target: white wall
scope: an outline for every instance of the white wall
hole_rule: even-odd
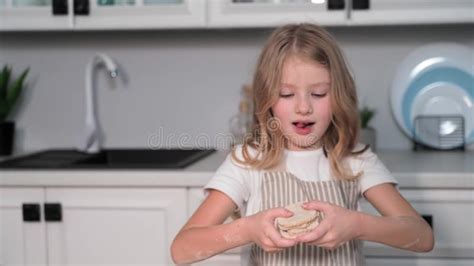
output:
[[[9,63],[13,65],[17,73],[26,66],[31,66],[30,87],[15,115],[18,126],[16,152],[55,147],[71,147],[77,144],[83,128],[84,112],[84,84],[85,66],[95,52],[105,52],[114,58],[122,65],[128,79],[126,86],[122,81],[109,82],[104,72],[99,73],[98,84],[99,119],[105,136],[105,147],[145,147],[149,145],[149,140],[162,130],[165,135],[187,133],[192,138],[184,145],[193,145],[199,135],[215,136],[229,131],[228,122],[231,116],[237,113],[241,86],[250,80],[257,55],[270,29],[248,29],[244,30],[203,30],[84,32],[0,33],[0,64]],[[470,25],[447,25],[441,26],[365,27],[328,28],[339,41],[355,74],[361,101],[377,109],[377,114],[372,124],[378,131],[378,149],[411,149],[410,141],[397,126],[391,114],[389,103],[390,84],[398,65],[407,53],[424,44],[441,41],[450,41],[474,47],[473,31]],[[178,146],[176,137],[169,142],[167,146]]]

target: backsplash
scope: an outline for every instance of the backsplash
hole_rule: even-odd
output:
[[[16,150],[21,151],[55,147],[70,147],[78,145],[84,129],[85,109],[84,80],[86,64],[96,52],[105,52],[116,60],[121,66],[125,79],[112,82],[106,78],[106,73],[99,71],[97,78],[97,100],[99,123],[104,135],[104,146],[113,147],[201,146],[206,145],[220,148],[228,139],[230,129],[229,120],[238,112],[242,85],[250,81],[257,56],[270,30],[248,29],[244,30],[179,30],[157,31],[57,32],[0,33],[0,63],[9,63],[19,69],[31,66],[29,82],[32,86],[26,93],[20,107],[15,114],[18,128]],[[382,149],[411,149],[411,142],[398,127],[392,117],[389,102],[389,91],[396,68],[406,54],[419,46],[433,42],[454,42],[474,48],[471,25],[442,25],[444,26],[352,27],[329,28],[341,45],[356,79],[360,102],[376,109],[377,113],[371,124],[377,131],[377,148]]]

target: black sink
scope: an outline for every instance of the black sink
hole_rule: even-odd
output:
[[[191,149],[164,149],[154,150],[132,149],[108,149],[99,153],[77,161],[72,165],[82,166],[101,167],[104,165],[115,168],[184,168],[215,151],[213,150]]]
[[[0,163],[0,168],[9,169],[26,169],[30,168],[37,169],[60,169],[64,168],[77,169],[87,169],[91,168],[100,169],[131,168],[140,169],[163,169],[184,168],[215,151],[212,149],[158,149],[154,150],[150,149],[105,149],[96,154],[89,154],[73,150],[48,150],[9,160]]]
[[[86,158],[91,155],[72,150],[49,150],[35,153],[30,155],[24,156],[9,160],[1,162],[0,164],[0,168],[61,168],[65,167],[69,165],[75,161]]]

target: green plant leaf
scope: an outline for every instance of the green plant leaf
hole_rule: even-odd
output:
[[[372,119],[375,114],[375,110],[372,109],[367,107],[364,107],[359,111],[361,123],[361,128],[367,128],[370,121]]]
[[[7,90],[11,73],[11,68],[8,67],[8,65],[5,65],[1,73],[0,74],[0,101],[6,99]]]
[[[3,121],[5,121],[7,116],[9,112],[9,104],[5,101],[7,100],[0,100],[0,122]]]
[[[7,90],[7,91],[6,99],[8,103],[12,108],[14,106],[18,98],[21,93],[23,87],[23,83],[29,71],[29,68],[25,69],[19,78],[15,80],[11,88],[12,89]]]

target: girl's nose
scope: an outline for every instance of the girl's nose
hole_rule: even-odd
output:
[[[303,96],[298,99],[297,98],[296,107],[296,112],[299,114],[305,115],[306,114],[311,114],[312,112],[312,108],[309,97],[305,96]]]

